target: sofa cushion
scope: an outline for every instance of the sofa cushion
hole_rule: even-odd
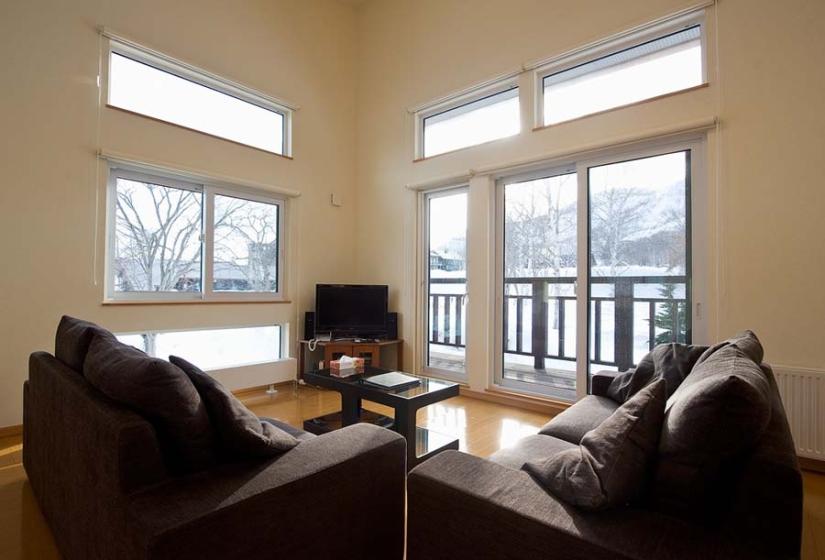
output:
[[[607,397],[588,395],[561,413],[554,417],[540,429],[539,434],[549,435],[569,442],[578,445],[587,432],[597,427],[619,407],[619,403]]]
[[[194,385],[204,402],[217,437],[219,451],[224,459],[242,460],[248,458],[270,457],[284,452],[298,445],[298,439],[280,427],[273,421],[262,421],[219,382],[196,366],[178,356],[169,356],[170,362],[182,370]]]
[[[147,356],[144,352],[121,343],[111,336],[94,334],[84,363],[83,374],[90,384],[110,398],[136,411],[152,423],[157,433],[159,442],[170,471],[177,474],[204,469],[215,464],[213,432],[205,406],[196,389],[184,372],[169,362]]]
[[[628,504],[641,496],[649,477],[651,464],[657,450],[664,413],[665,403],[666,381],[660,379],[639,392],[619,408],[597,428],[587,433],[582,440],[580,446],[564,451],[544,460],[534,459],[524,464],[524,469],[549,491],[566,502],[588,510],[600,510]]]
[[[720,349],[730,346],[734,346],[740,349],[747,357],[758,365],[762,362],[764,355],[764,351],[760,341],[754,332],[749,330],[745,330],[722,342],[708,348],[704,351],[697,361],[697,365],[705,361]]]
[[[575,444],[550,436],[536,434],[522,438],[513,446],[501,449],[489,457],[489,460],[510,468],[518,470],[522,468],[525,463],[532,460],[548,458],[567,450],[577,448]]]
[[[763,371],[738,345],[728,344],[715,352],[696,367],[667,403],[652,494],[653,503],[658,509],[682,516],[708,518],[714,509],[714,504],[721,504],[732,485],[732,479],[738,464],[743,463],[765,430],[771,416],[771,402],[770,385]]]
[[[61,319],[57,328],[55,343],[55,357],[77,372],[82,372],[85,358],[93,336],[97,334],[113,336],[109,331],[93,323],[64,315]]]
[[[698,346],[671,343],[657,345],[653,350],[644,356],[635,369],[617,375],[611,382],[605,395],[619,403],[624,403],[640,390],[658,379],[664,379],[666,383],[666,399],[672,395],[691,371],[700,356],[707,350],[707,346]]]
[[[260,417],[260,420],[265,423],[268,423],[282,430],[296,439],[299,443],[305,441],[319,437],[316,435],[291,425],[286,422],[268,417]]]

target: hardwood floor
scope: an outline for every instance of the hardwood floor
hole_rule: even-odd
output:
[[[510,445],[525,435],[533,434],[549,419],[547,415],[471,398],[459,396],[420,410],[417,424],[459,438],[461,450],[480,456],[487,456],[499,449]],[[35,501],[21,464],[22,445],[20,436],[0,439],[0,558],[7,560],[50,560],[59,558],[51,534]],[[277,394],[271,397],[262,392],[244,394],[241,398],[253,411],[262,416],[275,417],[298,426],[306,419],[337,410],[340,406],[340,399],[337,393],[305,387],[282,386]],[[805,498],[802,559],[807,560],[825,560],[825,475],[804,471]],[[380,405],[365,403],[366,408],[386,414],[392,411]]]

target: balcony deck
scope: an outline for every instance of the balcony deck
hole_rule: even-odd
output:
[[[504,378],[523,382],[540,384],[545,392],[551,397],[566,401],[574,401],[576,397],[575,372],[552,368],[538,370],[526,365],[515,364],[509,363],[504,371]],[[430,350],[430,363],[432,367],[448,371],[463,372],[465,366],[463,356],[452,353]]]

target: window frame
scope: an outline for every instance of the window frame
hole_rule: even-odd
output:
[[[182,328],[174,329],[149,329],[130,331],[117,332],[114,336],[128,336],[152,334],[160,335],[186,333],[204,331],[214,331],[233,330],[274,327],[278,328],[278,337],[279,349],[278,355],[275,359],[257,361],[236,365],[217,368],[202,367],[203,371],[210,373],[215,372],[231,371],[237,369],[257,366],[275,363],[290,359],[286,350],[288,347],[288,329],[282,323],[274,323],[270,324],[236,325],[223,326]],[[163,359],[168,359],[168,357],[160,356],[153,356]]]
[[[264,93],[172,57],[119,37],[104,33],[109,37],[106,65],[105,94],[106,106],[209,136],[286,158],[292,158],[292,123],[295,107]],[[155,69],[215,91],[282,116],[282,152],[277,152],[205,131],[128,109],[111,103],[110,92],[112,53],[146,65]]]
[[[577,219],[576,340],[576,400],[589,394],[591,377],[588,371],[590,363],[590,268],[587,264],[590,250],[590,223],[589,168],[657,156],[680,151],[689,151],[689,196],[687,229],[689,252],[689,287],[691,304],[690,315],[691,332],[693,341],[707,340],[710,328],[710,319],[703,311],[704,305],[710,301],[711,265],[697,268],[696,263],[709,263],[709,216],[700,209],[709,209],[706,154],[708,139],[704,132],[689,132],[663,137],[654,137],[630,144],[611,146],[564,156],[533,164],[522,169],[502,171],[491,175],[495,182],[494,201],[494,230],[490,241],[494,255],[491,287],[495,304],[490,317],[492,327],[488,339],[492,353],[491,386],[496,389],[564,402],[550,390],[538,384],[505,379],[503,365],[504,259],[504,188],[508,184],[572,172],[577,173]]]
[[[533,70],[534,104],[533,109],[534,129],[541,129],[555,126],[583,118],[653,100],[663,96],[676,94],[709,85],[708,68],[707,31],[706,12],[704,8],[661,20],[606,38],[595,43],[569,52],[542,63]],[[634,102],[596,111],[570,119],[550,124],[545,124],[544,105],[544,81],[547,77],[628,49],[695,26],[699,27],[702,69],[702,83],[696,86],[673,91]]]
[[[452,94],[435,102],[414,110],[415,132],[414,142],[415,146],[414,155],[414,161],[429,159],[486,144],[510,138],[523,132],[520,125],[520,132],[515,135],[495,139],[428,156],[425,156],[425,121],[429,118],[511,90],[516,90],[516,96],[521,104],[521,93],[518,75],[512,76],[469,88],[458,93]],[[521,124],[521,115],[518,120]]]
[[[231,391],[242,390],[253,387],[294,380],[295,376],[295,358],[290,355],[289,340],[289,323],[277,322],[266,324],[232,324],[213,327],[198,327],[171,329],[149,329],[117,332],[115,336],[134,335],[139,335],[151,333],[163,334],[207,330],[216,330],[235,329],[276,326],[279,330],[280,355],[276,359],[214,369],[205,368],[204,371],[210,376],[215,378]],[[162,359],[168,359],[168,356],[158,356]]]
[[[578,162],[574,156],[537,165],[530,169],[501,174],[495,177],[493,209],[494,214],[493,233],[491,241],[493,245],[493,280],[490,285],[494,291],[492,342],[491,346],[493,353],[492,384],[497,389],[550,399],[560,402],[567,402],[552,390],[538,383],[531,383],[504,377],[504,364],[505,350],[504,346],[505,266],[505,219],[506,189],[507,185],[570,174],[579,174]],[[580,215],[578,197],[578,176],[577,179],[577,204],[576,227],[577,255],[579,257],[579,225]],[[577,388],[578,392],[578,358],[576,362]],[[577,330],[576,348],[577,356],[579,351]],[[578,275],[574,290],[577,291],[579,279]],[[579,266],[577,257],[577,274]]]
[[[467,303],[469,292],[469,236],[470,188],[469,181],[464,181],[419,191],[418,196],[420,222],[419,227],[420,253],[420,273],[419,277],[420,295],[418,301],[423,303],[417,311],[420,315],[420,349],[421,371],[429,376],[467,384],[468,376],[466,365],[468,338],[464,339],[464,351],[465,367],[462,372],[430,366],[428,362],[429,353],[430,287],[429,277],[430,267],[430,218],[429,203],[433,199],[464,193],[468,196],[467,205],[468,229],[466,266],[468,270],[465,279],[465,314],[468,310]],[[469,334],[470,324],[466,320],[464,324]]]
[[[165,303],[264,302],[286,302],[286,289],[285,256],[287,249],[287,198],[273,193],[267,193],[242,187],[221,185],[207,181],[184,177],[174,172],[163,173],[156,170],[148,172],[136,166],[111,163],[108,167],[106,216],[105,288],[104,303]],[[116,207],[118,178],[150,183],[200,193],[202,197],[200,242],[201,246],[201,290],[195,292],[115,291],[114,286],[114,262],[117,215]],[[277,290],[273,292],[226,292],[213,290],[212,284],[214,269],[214,199],[217,194],[250,201],[274,205],[278,207],[276,281]]]

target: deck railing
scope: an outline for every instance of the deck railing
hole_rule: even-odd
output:
[[[690,332],[685,297],[635,297],[636,287],[641,285],[686,284],[685,276],[643,276],[609,277],[591,277],[592,285],[613,285],[613,296],[590,296],[593,325],[591,363],[616,367],[622,371],[634,366],[634,339],[637,313],[641,313],[647,323],[647,348],[651,349],[664,338],[677,342],[685,342]],[[536,278],[505,278],[503,329],[506,336],[504,347],[506,353],[533,356],[535,369],[544,369],[547,359],[576,361],[575,348],[570,349],[565,338],[569,330],[575,335],[575,277],[540,277]],[[464,348],[466,339],[465,326],[466,293],[446,293],[445,286],[465,286],[465,278],[431,278],[429,343]],[[612,306],[613,356],[604,349],[605,322],[609,325]],[[551,344],[550,338],[551,332],[555,338]],[[553,329],[550,328],[551,312]]]

